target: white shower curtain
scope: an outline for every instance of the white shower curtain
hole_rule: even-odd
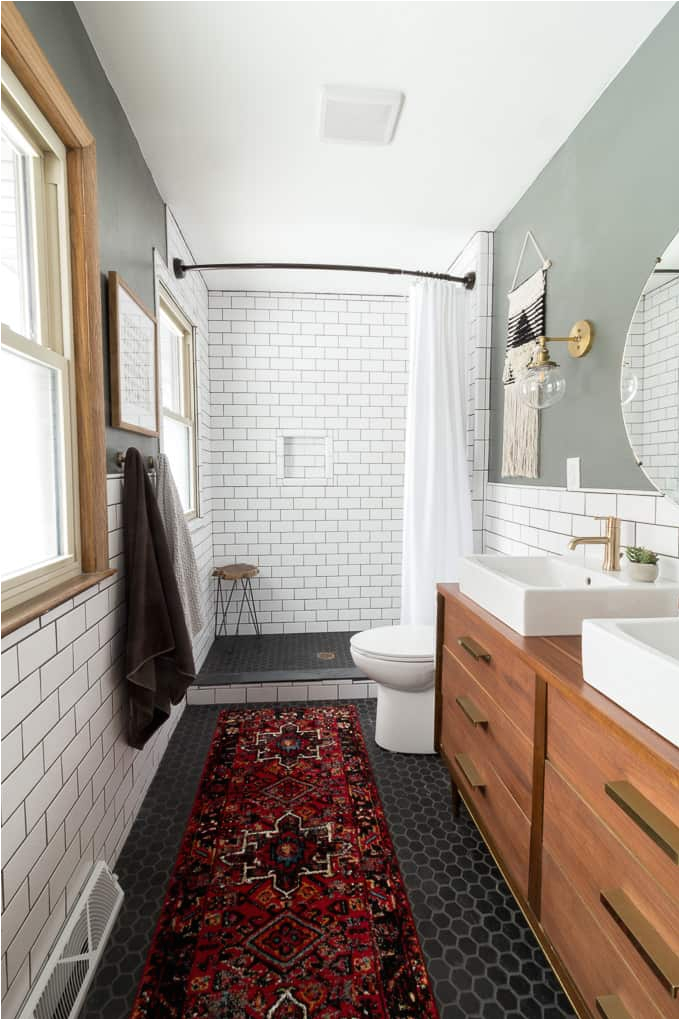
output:
[[[410,336],[409,365],[409,389],[406,436],[401,606],[401,622],[405,624],[432,624],[435,618],[437,581],[457,581],[459,557],[473,552],[472,507],[466,452],[464,290],[446,281],[420,280],[411,287],[409,304]]]

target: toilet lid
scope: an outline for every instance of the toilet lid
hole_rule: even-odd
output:
[[[434,659],[435,632],[433,626],[417,625],[400,625],[370,629],[354,635],[350,641],[351,647],[365,655],[388,660],[401,661],[426,661]]]

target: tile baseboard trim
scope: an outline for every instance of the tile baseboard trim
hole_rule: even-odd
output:
[[[244,684],[238,685],[192,686],[187,693],[187,701],[188,705],[205,704],[213,705],[229,704],[272,703],[352,700],[377,697],[377,689],[374,683],[359,679],[345,681],[303,682],[280,684]]]

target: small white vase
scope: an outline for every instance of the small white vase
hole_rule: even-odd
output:
[[[658,564],[649,564],[629,562],[627,570],[629,578],[633,581],[640,582],[653,582],[657,579],[659,571]]]

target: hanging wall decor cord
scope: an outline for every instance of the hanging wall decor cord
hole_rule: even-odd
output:
[[[530,241],[535,251],[541,262],[541,269],[546,270],[552,266],[552,261],[545,256],[531,230],[528,230],[525,235],[516,266],[510,290],[508,296],[515,290],[519,274],[528,242]]]

